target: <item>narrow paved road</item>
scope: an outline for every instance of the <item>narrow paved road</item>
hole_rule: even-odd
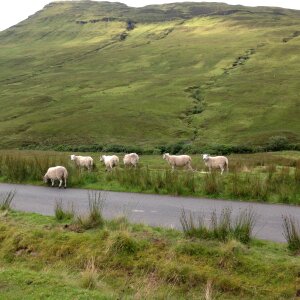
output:
[[[214,208],[218,213],[225,207],[231,207],[234,216],[242,209],[251,207],[257,215],[257,222],[255,228],[254,233],[257,238],[281,242],[285,241],[282,232],[282,214],[290,214],[300,219],[300,207],[293,207],[285,205],[276,205],[231,201],[193,198],[189,197],[179,197],[143,194],[114,192],[102,192],[105,199],[104,215],[109,218],[124,214],[133,222],[142,223],[155,226],[161,226],[181,229],[179,218],[182,208],[197,213],[210,213]],[[46,215],[54,215],[54,210],[55,202],[61,199],[65,206],[73,204],[76,211],[82,213],[86,212],[88,208],[88,191],[81,189],[61,189],[26,185],[6,184],[0,184],[0,193],[16,190],[16,194],[13,203],[13,208],[19,210],[23,211],[40,213]]]

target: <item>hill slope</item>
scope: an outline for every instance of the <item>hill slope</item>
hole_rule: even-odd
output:
[[[300,12],[276,8],[253,8],[214,3],[182,3],[132,8],[120,3],[82,1],[52,3],[26,20],[0,33],[0,105],[0,131],[2,147],[15,147],[28,145],[91,144],[133,144],[146,147],[182,141],[199,146],[208,144],[263,144],[271,136],[285,136],[293,142],[300,142],[299,58],[300,36]]]

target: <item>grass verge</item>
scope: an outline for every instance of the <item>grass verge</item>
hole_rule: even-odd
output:
[[[134,299],[165,298],[187,299],[205,299],[206,295],[218,299],[292,299],[297,293],[296,283],[299,275],[300,264],[299,257],[291,255],[285,244],[281,244],[252,240],[246,245],[231,239],[224,241],[199,239],[194,237],[187,237],[179,231],[130,224],[124,218],[110,221],[104,220],[103,226],[76,233],[68,226],[72,221],[63,224],[52,217],[11,211],[0,217],[0,279],[1,298],[6,299],[18,299],[22,297],[28,299],[44,298],[55,299],[63,295],[63,299],[114,299],[119,298]]]

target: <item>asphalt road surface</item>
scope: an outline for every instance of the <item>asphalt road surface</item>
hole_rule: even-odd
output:
[[[132,222],[147,224],[151,226],[160,226],[181,229],[180,219],[179,221],[181,210],[184,208],[187,212],[191,211],[197,214],[205,213],[207,215],[215,209],[219,213],[223,208],[228,207],[232,209],[233,216],[245,208],[252,208],[257,215],[257,219],[254,231],[255,237],[266,240],[270,240],[278,242],[285,242],[282,232],[282,215],[290,214],[296,217],[300,220],[300,207],[284,205],[277,205],[221,200],[217,200],[201,198],[181,197],[142,194],[134,193],[110,192],[102,191],[102,195],[105,199],[104,210],[104,216],[108,218],[124,215]],[[12,203],[13,209],[29,212],[34,212],[46,215],[53,215],[56,201],[61,201],[65,207],[72,205],[77,213],[85,213],[88,208],[88,190],[80,189],[60,189],[56,188],[14,184],[0,184],[0,194],[13,190],[17,191]]]

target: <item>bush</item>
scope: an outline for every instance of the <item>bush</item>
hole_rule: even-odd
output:
[[[266,150],[271,151],[276,151],[289,150],[290,145],[288,140],[287,137],[283,136],[273,136],[269,138],[266,148]]]

